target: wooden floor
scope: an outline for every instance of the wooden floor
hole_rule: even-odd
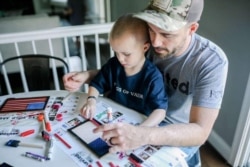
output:
[[[208,143],[205,143],[200,149],[201,159],[202,163],[202,167],[231,167],[217,151]]]

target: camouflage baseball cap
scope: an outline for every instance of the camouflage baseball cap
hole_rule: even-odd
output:
[[[196,22],[199,21],[203,10],[204,0],[151,0],[150,4],[149,5],[143,12],[135,14],[134,17],[136,17],[154,25],[163,30],[168,31],[175,31],[181,28],[188,23],[192,22]]]

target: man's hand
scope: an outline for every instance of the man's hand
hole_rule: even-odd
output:
[[[64,75],[63,77],[63,81],[65,89],[71,92],[74,92],[80,89],[80,88],[85,81],[86,80],[85,76],[83,72],[71,72],[69,73]]]
[[[76,72],[71,72],[63,76],[63,81],[65,89],[71,92],[74,92],[80,89],[80,88],[84,83],[87,84],[95,77],[99,70],[88,70],[90,71]]]
[[[115,153],[121,151],[125,151],[134,149],[139,147],[145,144],[144,142],[146,136],[143,136],[143,128],[145,128],[135,126],[125,123],[116,123],[112,124],[107,124],[100,126],[95,129],[94,128],[94,133],[101,132],[104,134],[102,136],[105,141],[108,141],[113,144],[112,145],[109,151],[112,153]]]

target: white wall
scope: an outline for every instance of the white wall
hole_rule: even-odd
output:
[[[115,21],[117,18],[123,14],[130,12],[137,12],[145,8],[147,5],[149,1],[150,0],[110,0],[111,8],[111,21]]]
[[[214,131],[224,142],[231,149],[233,141],[238,120],[240,113],[244,95],[246,88],[247,81],[250,69],[250,59],[249,52],[250,36],[249,32],[250,22],[249,15],[250,17],[250,1],[244,0],[240,0],[236,1],[232,0],[224,0],[218,1],[214,0],[205,1],[205,8],[200,25],[201,26],[199,32],[204,35],[208,37],[223,48],[228,57],[229,61],[229,70],[227,84],[220,114],[218,118],[214,127]],[[227,157],[229,153],[222,153],[227,160],[230,157]],[[215,145],[219,152],[222,150],[219,145]]]

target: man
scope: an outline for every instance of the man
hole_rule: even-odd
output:
[[[86,13],[86,7],[85,3],[87,3],[83,0],[67,0],[67,8],[65,9],[64,14],[65,16],[69,16],[69,21],[72,26],[79,25],[85,24],[84,23],[84,21]]]
[[[178,146],[189,155],[186,159],[189,166],[200,166],[199,151],[199,146],[203,144],[207,139],[217,118],[222,101],[227,76],[228,66],[228,61],[223,51],[214,43],[196,34],[196,32],[199,26],[198,22],[201,16],[203,8],[203,0],[152,0],[147,9],[142,12],[134,16],[141,19],[148,23],[151,42],[155,55],[151,59],[163,73],[165,81],[166,89],[169,95],[168,113],[166,117],[167,125],[159,127],[138,127],[123,123],[115,124],[110,124],[97,128],[94,132],[103,132],[103,138],[110,141],[113,145],[110,151],[114,152],[136,148],[146,144],[159,145]],[[64,76],[64,82],[66,90],[75,91],[84,82],[89,81],[96,72],[95,70],[82,73],[71,73]]]

